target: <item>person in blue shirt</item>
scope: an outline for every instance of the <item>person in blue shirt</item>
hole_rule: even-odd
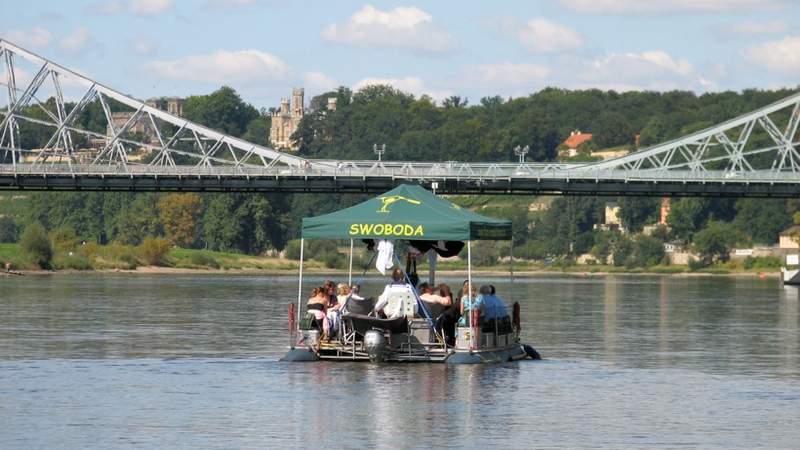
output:
[[[491,285],[489,286],[482,286],[481,291],[483,299],[483,305],[482,314],[485,320],[500,319],[509,316],[505,305],[501,299],[495,295],[495,287]],[[487,292],[484,295],[483,292]]]
[[[462,327],[467,325],[467,320],[472,310],[476,308],[480,310],[482,308],[483,302],[482,296],[477,293],[474,285],[470,286],[466,280],[462,290],[462,296],[460,302],[460,314],[461,316],[457,325]],[[478,324],[471,324],[472,327]]]

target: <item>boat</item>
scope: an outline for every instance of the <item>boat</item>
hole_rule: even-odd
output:
[[[288,306],[289,351],[280,360],[289,362],[334,361],[366,361],[378,363],[422,362],[456,364],[483,364],[542,358],[532,346],[521,343],[520,304],[515,302],[509,311],[490,286],[482,286],[477,295],[472,272],[472,242],[476,240],[511,240],[511,222],[474,213],[413,184],[402,184],[386,193],[351,207],[328,214],[303,219],[300,243],[300,260],[297,302]],[[366,293],[346,295],[335,321],[335,331],[325,329],[324,320],[315,312],[302,313],[304,295],[303,264],[306,239],[350,240],[350,260],[347,286],[353,286],[353,253],[356,244],[364,244],[373,255],[364,273],[379,259],[384,270],[394,266],[395,282],[379,296],[366,297]],[[409,262],[428,256],[428,286],[435,286],[435,271],[438,258],[463,253],[465,248],[467,263],[467,286],[464,304],[457,308],[423,301],[417,289],[416,274]],[[394,253],[394,248],[411,250],[405,268],[396,254],[387,262],[386,253]],[[513,283],[513,253],[508,271]]]
[[[781,269],[781,280],[783,284],[790,285],[800,285],[800,255],[796,254],[786,255],[785,264]]]

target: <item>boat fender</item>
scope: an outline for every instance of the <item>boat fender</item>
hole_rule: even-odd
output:
[[[529,357],[534,360],[542,360],[541,356],[538,351],[533,348],[532,346],[528,345],[523,345],[523,348],[525,352],[528,356]]]

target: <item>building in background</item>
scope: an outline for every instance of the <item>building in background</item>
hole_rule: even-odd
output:
[[[604,216],[604,220],[602,224],[595,224],[593,229],[604,230],[604,231],[615,230],[624,234],[628,232],[623,225],[620,216],[620,207],[618,203],[614,202],[609,202],[605,204]]]
[[[278,149],[298,150],[300,144],[293,141],[291,137],[297,129],[305,113],[304,106],[304,88],[294,88],[292,92],[291,104],[289,99],[282,99],[280,109],[276,112],[272,114],[269,140],[272,146]]]
[[[578,148],[580,145],[590,141],[593,139],[593,134],[589,133],[583,133],[579,130],[575,130],[570,133],[570,136],[562,144],[563,149],[559,151],[559,157],[575,157],[578,153]]]
[[[142,115],[127,130],[126,135],[138,135],[143,143],[154,145],[160,145],[159,141],[150,121],[146,115]],[[176,97],[159,97],[157,98],[151,98],[145,101],[148,106],[165,111],[176,116],[182,116],[185,99]],[[134,111],[112,112],[112,121],[115,130],[119,130],[127,124],[130,119],[135,115]],[[107,124],[106,141],[115,135],[112,131],[111,124]]]

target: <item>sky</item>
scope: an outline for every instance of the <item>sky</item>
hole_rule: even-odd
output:
[[[355,89],[371,84],[389,84],[416,95],[426,94],[438,100],[457,94],[475,104],[484,96],[520,97],[550,86],[571,89],[597,88],[619,90],[691,90],[698,93],[751,88],[768,89],[800,86],[800,0],[520,0],[498,1],[456,0],[404,1],[294,0],[28,0],[21,2],[3,1],[0,7],[0,37],[137,98],[206,94],[227,84],[258,108],[274,107],[296,87],[306,88],[306,99],[344,84]]]

